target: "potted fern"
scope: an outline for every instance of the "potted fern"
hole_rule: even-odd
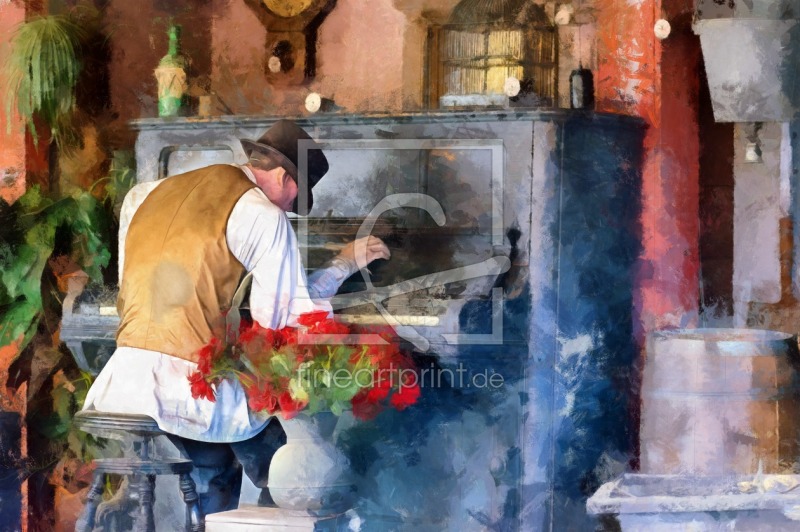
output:
[[[5,72],[8,83],[6,90],[6,109],[8,116],[14,108],[23,119],[35,142],[39,142],[35,122],[38,118],[48,127],[52,139],[60,146],[76,139],[76,133],[72,124],[72,115],[75,109],[75,89],[81,69],[79,54],[80,42],[86,33],[66,15],[48,15],[34,18],[22,24],[16,29],[11,41],[11,53],[5,66]]]

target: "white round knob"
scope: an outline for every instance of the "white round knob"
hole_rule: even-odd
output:
[[[554,17],[554,20],[557,25],[566,25],[570,23],[574,10],[573,6],[569,4],[562,4],[559,8]]]
[[[281,61],[279,57],[273,55],[269,58],[268,63],[268,67],[269,71],[273,73],[277,73],[281,71]]]
[[[516,96],[520,93],[521,87],[520,80],[515,77],[511,76],[506,78],[504,85],[504,92],[508,97],[512,97]]]
[[[309,112],[314,113],[318,112],[320,110],[322,103],[322,99],[319,93],[312,92],[306,97],[305,102],[305,107]]]
[[[668,21],[664,19],[660,19],[655,22],[654,28],[654,32],[656,37],[660,40],[666,39],[669,35],[671,31],[671,27]]]

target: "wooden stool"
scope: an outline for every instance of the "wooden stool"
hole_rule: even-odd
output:
[[[186,507],[186,532],[202,532],[204,528],[204,521],[199,509],[196,487],[190,475],[193,467],[190,460],[176,459],[161,459],[151,457],[154,437],[164,434],[153,419],[148,416],[89,411],[83,411],[76,414],[74,421],[80,430],[104,438],[121,439],[126,434],[135,436],[138,440],[134,444],[138,458],[117,458],[97,459],[92,462],[95,468],[92,484],[89,489],[86,506],[76,526],[76,530],[82,532],[91,532],[95,525],[95,515],[102,496],[106,475],[113,474],[128,476],[132,484],[137,486],[139,502],[139,511],[134,526],[135,530],[145,532],[155,532],[153,508],[156,477],[160,475],[178,475],[180,488]]]

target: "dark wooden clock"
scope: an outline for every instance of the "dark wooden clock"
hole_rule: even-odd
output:
[[[316,76],[316,54],[317,34],[319,27],[336,4],[336,0],[245,0],[246,4],[253,10],[267,30],[266,44],[267,60],[264,66],[267,79],[272,83],[278,85],[292,85],[301,84]]]

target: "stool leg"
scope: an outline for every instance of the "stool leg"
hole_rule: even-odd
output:
[[[86,505],[76,525],[76,532],[90,532],[94,529],[96,512],[102,495],[104,485],[105,475],[102,471],[96,471],[87,495],[87,500]]]
[[[136,521],[135,528],[136,532],[155,532],[154,516],[153,507],[156,476],[149,474],[140,477],[139,490],[139,495],[140,513]]]
[[[202,532],[205,530],[203,517],[200,512],[198,501],[198,496],[195,483],[188,472],[180,475],[180,487],[186,506],[186,532]]]
[[[139,505],[140,493],[140,486],[143,481],[143,475],[137,474],[133,474],[131,475],[127,475],[128,484],[127,488],[129,500],[135,501],[136,504]]]

